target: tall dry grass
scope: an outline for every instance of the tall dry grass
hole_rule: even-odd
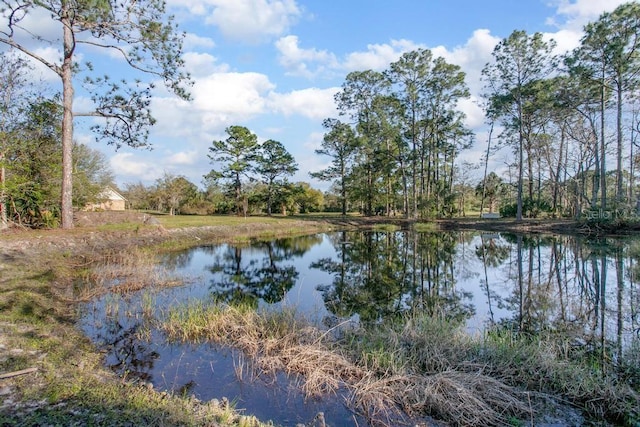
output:
[[[427,411],[442,417],[439,408],[449,401],[465,403],[457,407],[469,408],[471,413],[483,414],[483,418],[499,424],[504,419],[529,419],[545,409],[550,396],[581,409],[592,420],[606,420],[622,425],[636,425],[640,420],[640,394],[631,381],[622,381],[618,371],[603,366],[585,348],[572,348],[567,337],[559,333],[543,332],[536,335],[519,334],[499,326],[489,330],[484,336],[471,337],[460,326],[442,317],[414,314],[395,323],[391,322],[380,328],[371,328],[351,339],[350,345],[361,358],[384,351],[396,361],[390,365],[390,357],[379,357],[378,371],[391,368],[395,372],[412,372],[429,378],[430,389],[445,387],[436,394],[436,401],[442,396],[448,397]],[[468,424],[467,415],[455,414],[452,408],[445,408],[444,413],[453,414],[449,422]],[[486,408],[495,408],[504,407],[506,412],[490,416]],[[479,397],[489,405],[480,405],[473,399],[464,398],[465,395]],[[406,403],[405,410],[414,412],[415,403]],[[466,390],[454,398],[445,388],[452,389],[454,395],[461,390]],[[373,368],[377,367],[368,360],[367,365]],[[499,391],[498,396],[493,395],[493,391]]]
[[[257,376],[272,375],[277,371],[300,375],[302,379],[301,387],[308,397],[347,390],[351,408],[368,418],[373,425],[395,425],[408,415],[417,419],[427,416],[435,416],[454,425],[505,425],[513,418],[532,417],[526,394],[482,373],[470,373],[447,369],[437,372],[415,369],[415,361],[405,360],[401,363],[389,363],[390,358],[381,351],[371,353],[363,347],[358,348],[356,341],[368,342],[367,333],[359,329],[343,334],[351,342],[348,348],[332,334],[315,328],[291,311],[258,313],[250,308],[196,302],[169,311],[160,326],[171,339],[190,342],[211,341],[241,349],[251,360],[251,368],[259,370]],[[407,345],[400,333],[389,348],[400,353],[397,347]],[[235,371],[247,375],[245,368]]]

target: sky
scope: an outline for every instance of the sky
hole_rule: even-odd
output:
[[[94,141],[88,130],[90,119],[77,118],[75,139],[105,153],[121,189],[132,183],[152,184],[165,173],[183,176],[201,187],[203,178],[213,167],[208,156],[212,141],[226,139],[225,128],[234,125],[245,126],[258,136],[260,142],[270,139],[280,140],[297,161],[300,169],[291,180],[310,182],[316,188],[326,190],[329,184],[311,180],[309,173],[327,167],[331,159],[315,154],[323,138],[322,119],[338,116],[333,99],[349,72],[369,70],[384,71],[405,52],[424,47],[465,70],[472,97],[458,106],[467,115],[466,123],[476,134],[474,147],[460,155],[460,160],[478,162],[486,145],[486,127],[482,110],[478,107],[481,69],[492,59],[491,53],[496,44],[515,30],[544,33],[546,37],[556,39],[558,53],[575,48],[579,43],[584,25],[621,4],[624,0],[263,0],[167,0],[168,9],[186,35],[184,49],[186,68],[194,82],[191,103],[183,102],[160,88],[153,93],[152,112],[157,121],[150,134],[152,150],[111,147]],[[92,57],[98,73],[106,73],[118,67],[125,73],[131,73],[117,57]],[[89,104],[80,90],[73,106],[77,111]],[[54,46],[41,49],[42,55],[56,55]],[[500,159],[495,159],[491,168],[500,168]],[[45,79],[56,79],[51,74],[45,75]]]

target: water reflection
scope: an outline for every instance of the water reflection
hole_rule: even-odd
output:
[[[457,288],[453,262],[456,251],[456,234],[439,235],[402,232],[395,233],[379,232],[344,232],[333,236],[332,242],[336,251],[336,256],[323,258],[311,264],[312,268],[331,273],[334,281],[318,285],[328,310],[339,317],[347,318],[356,315],[363,322],[378,322],[408,310],[418,309],[432,314],[443,313],[460,320],[467,319],[475,313],[470,301],[471,295]]]
[[[345,319],[354,319],[366,325],[398,319],[399,314],[416,310],[462,322],[472,334],[489,326],[504,327],[521,334],[560,333],[571,338],[572,344],[592,353],[622,374],[640,343],[640,294],[638,287],[640,239],[609,239],[587,240],[564,236],[489,234],[466,232],[419,233],[414,232],[344,231],[334,233],[237,245],[206,246],[163,256],[161,260],[165,268],[190,279],[183,287],[152,292],[148,290],[125,298],[106,296],[87,305],[81,324],[85,332],[108,351],[108,364],[119,371],[166,389],[193,394],[202,399],[226,396],[239,401],[248,412],[283,423],[293,419],[290,411],[295,411],[295,422],[307,422],[321,409],[339,425],[353,415],[338,402],[306,402],[303,396],[292,398],[289,391],[283,395],[297,406],[293,409],[282,402],[268,385],[245,384],[233,374],[235,362],[226,350],[212,346],[181,346],[167,343],[149,320],[161,317],[163,309],[149,310],[149,304],[160,309],[196,299],[251,303],[255,308],[276,310],[286,305],[322,324],[332,325]]]

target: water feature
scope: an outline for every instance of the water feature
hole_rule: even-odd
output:
[[[598,347],[603,358],[621,360],[638,349],[640,338],[640,290],[638,286],[640,239],[611,239],[587,240],[565,236],[516,235],[493,233],[459,232],[419,233],[411,231],[347,231],[238,245],[204,246],[162,256],[160,262],[171,274],[183,278],[185,285],[173,288],[149,289],[125,296],[110,293],[85,305],[80,325],[87,335],[108,351],[106,363],[121,374],[153,384],[155,388],[194,395],[203,400],[226,397],[248,413],[286,425],[310,422],[321,410],[330,425],[363,425],[363,420],[349,410],[339,396],[306,400],[297,388],[295,380],[278,374],[275,378],[240,378],[238,371],[245,360],[238,351],[207,343],[170,344],[149,321],[168,307],[195,300],[240,301],[262,310],[294,309],[322,327],[330,327],[347,319],[365,324],[377,324],[404,311],[419,310],[463,321],[469,334],[482,333],[488,325],[503,324],[520,331],[562,330],[573,335],[577,345]]]

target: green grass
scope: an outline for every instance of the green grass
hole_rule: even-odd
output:
[[[439,226],[435,223],[431,222],[420,222],[413,225],[413,229],[418,232],[428,232],[437,231]]]
[[[276,224],[289,217],[274,216],[272,217],[264,216],[254,216],[242,217],[230,215],[214,215],[210,216],[190,215],[154,215],[159,220],[161,225],[167,228],[197,227],[218,226],[236,226],[260,223],[271,224]]]
[[[393,232],[398,231],[402,228],[400,226],[393,224],[376,224],[371,227],[372,230],[376,231]]]
[[[2,386],[11,391],[0,398],[0,426],[70,425],[100,425],[119,426],[142,425],[184,426],[218,425],[223,426],[247,426],[270,425],[259,423],[255,418],[243,416],[227,405],[217,405],[159,392],[118,377],[103,366],[103,355],[76,327],[76,304],[73,284],[77,274],[87,277],[92,266],[104,256],[110,259],[115,256],[109,244],[103,252],[82,252],[81,256],[73,251],[82,251],[83,246],[71,246],[66,250],[43,251],[47,246],[41,245],[29,252],[19,252],[0,259],[0,373],[9,373],[28,368],[37,368],[35,372],[2,381]],[[68,232],[57,230],[37,232],[45,238],[83,239],[83,228],[78,228]],[[131,249],[141,252],[137,246],[127,246],[126,238],[120,233],[110,235],[120,252],[114,252],[122,258],[128,258],[122,252]],[[127,230],[130,225],[118,226],[118,230]],[[150,297],[144,297],[144,301],[148,306]],[[35,234],[26,233],[30,238]]]

